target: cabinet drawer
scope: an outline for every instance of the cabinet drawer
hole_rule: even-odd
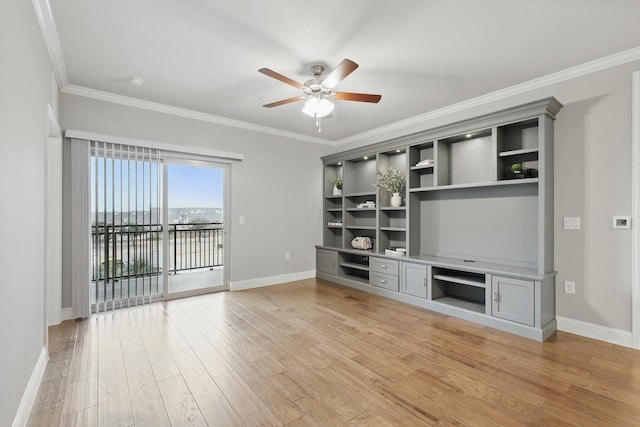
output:
[[[370,273],[370,283],[371,285],[398,292],[399,288],[397,276],[381,273]]]
[[[382,258],[370,257],[370,271],[375,272],[381,273],[398,276],[398,261],[394,260],[390,260]]]

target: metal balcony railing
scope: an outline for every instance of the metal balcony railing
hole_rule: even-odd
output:
[[[132,278],[148,275],[160,274],[162,270],[162,250],[163,228],[161,224],[144,224],[140,225],[92,225],[92,280],[106,281],[110,280]],[[175,274],[180,271],[223,266],[223,223],[211,223],[174,224],[168,225],[169,272]]]

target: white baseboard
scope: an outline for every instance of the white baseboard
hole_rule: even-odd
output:
[[[62,308],[61,310],[60,321],[63,322],[63,321],[73,319],[73,309],[70,307],[66,308]]]
[[[35,367],[34,368],[23,395],[12,425],[14,427],[22,427],[26,425],[30,413],[36,398],[37,393],[45,371],[48,359],[46,347],[43,347],[40,355]]]
[[[572,319],[559,316],[556,316],[558,330],[610,343],[627,347],[633,347],[633,339],[632,332],[617,329]]]
[[[230,281],[230,291],[236,291],[250,289],[296,281],[314,278],[316,274],[315,270],[309,270],[311,271],[306,271],[281,275],[241,281]]]
[[[61,308],[59,311],[57,316],[51,316],[49,320],[49,325],[47,326],[53,326],[58,325],[64,321],[69,320],[73,318],[73,311],[71,307],[66,307],[68,308]]]

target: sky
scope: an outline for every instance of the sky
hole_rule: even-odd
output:
[[[219,208],[223,208],[223,169],[214,167],[185,165],[179,164],[168,164],[168,200],[169,208],[194,207]]]
[[[155,208],[161,199],[157,193],[156,186],[158,179],[162,179],[157,165],[142,164],[142,162],[112,160],[108,159],[106,165],[102,158],[97,161],[92,157],[91,168],[91,187],[92,197],[91,208],[95,213],[97,200],[98,211],[104,211],[106,202],[107,211],[121,211],[136,210],[136,200],[138,210],[149,208],[150,203]],[[168,169],[168,208],[175,208],[195,207],[200,208],[223,208],[223,169],[212,166],[191,165],[171,163],[164,163]],[[135,188],[136,174],[138,178],[139,185]],[[104,179],[108,183],[105,195]],[[111,186],[115,187],[115,192],[110,191]]]

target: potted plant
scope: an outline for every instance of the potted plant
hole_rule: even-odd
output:
[[[523,168],[521,163],[514,163],[516,164],[512,164],[510,168],[512,173],[513,173],[515,178],[524,178],[524,173]]]
[[[402,200],[401,193],[404,193],[406,188],[406,179],[404,173],[394,168],[390,168],[385,172],[377,171],[377,182],[376,187],[391,194],[392,194],[391,201],[391,207],[400,207],[402,204]]]
[[[334,196],[338,196],[342,194],[343,180],[340,176],[330,181],[330,183],[333,188],[333,194]]]

